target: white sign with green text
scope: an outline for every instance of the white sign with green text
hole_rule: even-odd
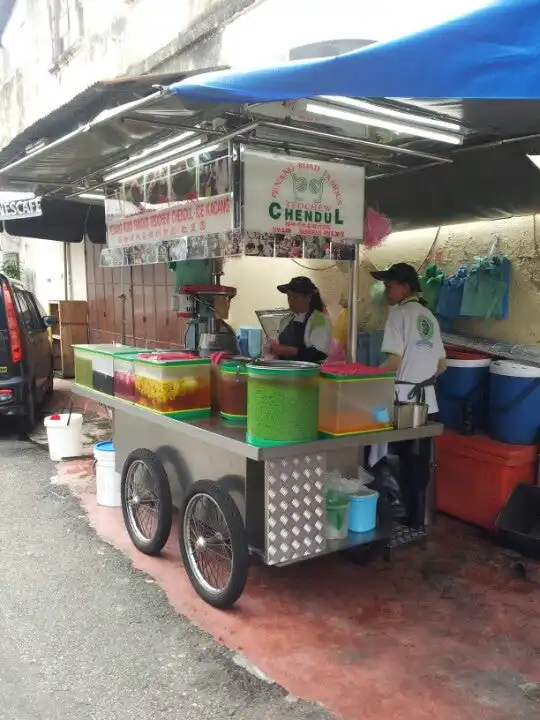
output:
[[[363,239],[365,171],[363,167],[307,159],[285,155],[276,155],[244,149],[243,157],[244,165],[244,202],[243,227],[245,231],[304,236],[322,236],[337,240],[359,240]]]

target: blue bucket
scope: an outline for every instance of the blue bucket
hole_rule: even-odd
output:
[[[497,361],[492,363],[490,370],[490,435],[493,439],[504,443],[522,445],[531,445],[540,442],[540,368],[509,361]]]
[[[362,533],[371,531],[376,527],[377,521],[377,508],[379,493],[366,487],[358,493],[350,496],[348,527],[351,532]]]
[[[475,431],[486,430],[489,413],[489,368],[492,360],[488,359],[447,359],[447,369],[437,380],[437,398],[440,420],[445,427],[460,432],[463,428],[465,404],[470,404],[472,415],[472,423]]]

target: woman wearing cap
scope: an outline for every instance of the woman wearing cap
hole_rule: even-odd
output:
[[[293,278],[288,284],[278,286],[278,290],[282,293],[287,294],[288,302],[291,313],[282,320],[279,331],[278,338],[270,341],[269,348],[273,355],[279,359],[321,363],[326,360],[332,339],[332,330],[330,321],[324,313],[324,306],[318,289],[308,277],[301,276]]]
[[[435,388],[435,380],[446,368],[445,352],[437,319],[429,310],[421,297],[421,288],[416,270],[408,263],[397,263],[385,271],[371,273],[374,278],[384,283],[386,297],[390,306],[389,316],[385,326],[382,351],[387,357],[381,366],[396,373],[396,396],[400,402],[425,403],[428,407],[428,416],[432,419],[438,410]],[[403,490],[406,495],[410,525],[418,527],[424,525],[425,493],[430,480],[431,440],[427,438],[416,441],[396,443],[396,451],[399,457]]]

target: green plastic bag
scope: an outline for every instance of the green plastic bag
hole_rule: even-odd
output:
[[[431,311],[435,313],[437,306],[439,297],[443,283],[445,278],[444,273],[434,264],[432,264],[427,267],[424,275],[420,277],[420,281],[423,297]]]
[[[503,256],[495,256],[488,258],[476,257],[470,269],[469,274],[464,284],[460,315],[464,317],[488,319],[501,316],[501,307],[508,288],[508,282],[504,277]]]
[[[375,281],[372,285],[370,291],[371,299],[373,306],[383,306],[387,304],[385,292],[385,287],[383,282],[379,281]]]

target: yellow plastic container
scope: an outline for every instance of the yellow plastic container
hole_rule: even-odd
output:
[[[137,355],[134,359],[135,383],[135,403],[160,413],[182,420],[198,419],[209,416],[211,412],[211,362],[209,358],[203,358],[187,353],[148,353]]]
[[[394,400],[395,374],[386,372],[378,368],[351,363],[350,364],[322,365],[321,370],[321,377],[319,395],[319,432],[325,437],[352,435],[384,430],[392,428],[392,420]]]

